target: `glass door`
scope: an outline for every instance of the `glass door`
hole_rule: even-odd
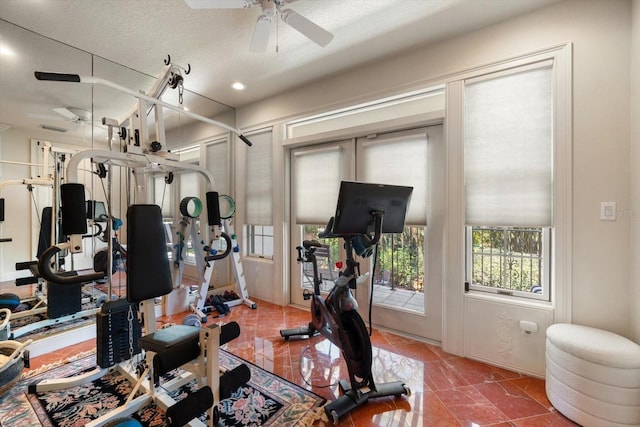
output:
[[[334,215],[340,180],[347,180],[398,185],[408,185],[414,187],[404,233],[384,235],[372,257],[359,258],[361,274],[369,273],[370,279],[360,285],[356,291],[361,316],[368,322],[371,307],[371,319],[374,325],[441,342],[442,316],[442,232],[444,221],[444,148],[442,125],[425,128],[415,129],[296,149],[291,152],[292,223],[291,286],[291,302],[297,305],[309,305],[303,294],[313,291],[310,267],[297,262],[296,246],[300,246],[305,239],[316,239],[319,231],[323,230],[329,218]],[[345,259],[341,239],[326,239],[319,241],[323,246],[318,249],[319,270],[323,279],[321,289],[324,293],[331,288],[338,273],[334,263]]]
[[[292,214],[290,263],[291,267],[291,300],[292,304],[308,306],[310,301],[304,299],[304,295],[313,291],[313,283],[311,265],[298,262],[298,253],[295,248],[302,245],[304,240],[318,240],[323,246],[317,250],[319,271],[323,279],[321,290],[327,293],[333,286],[333,281],[338,275],[335,262],[340,260],[342,249],[340,239],[318,239],[318,233],[323,230],[330,218],[334,216],[340,180],[355,180],[355,152],[353,139],[294,149],[291,152],[291,208]]]
[[[370,315],[374,325],[394,330],[439,342],[442,338],[442,262],[444,215],[444,158],[443,127],[439,125],[429,127],[357,139],[357,181],[413,186],[413,191],[403,233],[383,235],[374,254],[361,263],[361,269],[367,268],[374,280],[359,290],[357,297],[363,318]]]

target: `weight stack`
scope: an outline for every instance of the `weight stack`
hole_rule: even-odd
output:
[[[82,294],[82,284],[61,284],[53,282],[47,282],[47,317],[50,319],[55,319],[67,315],[78,313],[82,308]]]
[[[108,368],[131,358],[131,348],[134,355],[140,353],[139,340],[142,334],[142,329],[137,316],[137,310],[134,305],[129,303],[124,299],[106,301],[96,317],[97,335],[97,346],[96,357],[98,366],[102,368]],[[133,328],[131,337],[132,341],[130,348],[130,341],[129,322],[128,318],[130,307],[133,313],[133,319],[131,323]]]

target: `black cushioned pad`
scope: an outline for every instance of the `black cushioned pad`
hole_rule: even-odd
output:
[[[165,231],[160,207],[156,205],[131,205],[127,213],[127,301],[135,303],[165,295],[171,292],[173,288],[169,262],[166,247]]]
[[[219,341],[219,345],[221,346],[237,338],[240,334],[240,327],[238,323],[234,321],[228,323],[221,326]],[[218,326],[214,324],[209,326],[210,330]]]
[[[153,333],[141,337],[139,341],[140,348],[157,353],[161,352],[168,349],[177,344],[189,341],[195,341],[196,346],[199,340],[199,334],[200,328],[194,326],[180,325],[176,325],[161,329]]]

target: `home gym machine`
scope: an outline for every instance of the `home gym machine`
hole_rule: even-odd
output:
[[[115,126],[120,126],[121,132],[130,136],[136,134],[136,143],[125,145],[126,153],[119,153],[111,151],[112,157],[100,155],[98,159],[92,158],[93,163],[102,163],[108,166],[113,163],[126,162],[129,155],[139,165],[138,155],[145,156],[149,159],[148,164],[160,171],[166,166],[174,164],[178,161],[178,155],[168,152],[161,152],[166,145],[163,114],[162,107],[205,123],[213,125],[228,131],[235,135],[250,147],[252,142],[238,129],[221,122],[207,118],[186,110],[181,106],[172,105],[159,99],[167,86],[172,88],[181,87],[183,80],[181,69],[188,75],[190,67],[186,69],[173,65],[169,56],[165,62],[166,67],[149,94],[144,94],[98,77],[69,74],[35,71],[36,79],[44,81],[91,84],[102,85],[137,98],[137,106],[130,111],[121,121],[103,118],[103,124],[107,125],[110,134]],[[241,296],[238,300],[231,301],[229,305],[233,305],[243,303],[252,308],[256,308],[255,303],[248,298],[239,254],[234,250],[232,254],[234,271]],[[154,106],[157,141],[149,143],[149,132],[147,124],[147,114],[150,106]],[[214,227],[213,239],[220,239],[220,228],[224,226],[229,236],[235,236],[229,220]],[[233,246],[237,249],[237,242],[232,241]]]
[[[311,322],[305,327],[279,331],[285,340],[295,336],[315,336],[318,332],[340,348],[349,373],[349,381],[340,380],[339,385],[344,394],[324,407],[326,415],[335,424],[347,413],[373,398],[385,396],[411,395],[409,387],[401,381],[379,384],[375,384],[372,373],[372,347],[366,326],[358,312],[358,304],[351,290],[356,289],[358,284],[366,280],[367,275],[360,276],[359,264],[354,257],[354,252],[362,257],[371,256],[372,248],[377,244],[383,233],[401,233],[412,190],[408,187],[341,181],[335,216],[330,219],[324,231],[319,234],[319,238],[343,238],[346,255],[344,269],[340,272],[333,288],[324,299],[319,288],[323,281],[318,272],[317,261],[314,252],[321,244],[315,240],[305,240],[302,247],[297,248],[299,261],[312,263],[314,275],[314,290],[311,300]]]
[[[194,301],[189,305],[193,314],[184,319],[189,324],[199,325],[208,321],[208,314],[215,309],[222,315],[221,308],[208,304],[209,297],[214,296],[218,290],[210,290],[209,286],[215,262],[230,255],[234,272],[237,288],[240,294],[235,299],[218,300],[229,307],[244,304],[253,309],[257,309],[257,304],[248,297],[243,269],[240,257],[240,249],[237,241],[237,237],[232,222],[232,218],[235,212],[235,202],[229,195],[218,195],[217,205],[219,206],[221,226],[222,226],[221,236],[224,241],[224,248],[215,248],[204,244],[197,231],[195,224],[196,215],[192,214],[190,208],[192,198],[186,198],[181,202],[180,209],[182,217],[181,228],[178,233],[179,241],[176,247],[176,255],[173,260],[176,267],[177,277],[174,283],[181,283],[184,266],[185,238],[188,233],[191,237],[197,269],[201,274],[198,290]],[[198,211],[196,203],[193,210]]]
[[[14,294],[3,294],[5,300],[12,296],[13,304],[9,307],[11,311],[0,330],[0,338],[23,341],[33,334],[47,330],[47,334],[30,340],[29,349],[32,357],[84,340],[95,337],[94,326],[89,324],[80,324],[62,331],[52,328],[83,319],[92,319],[98,311],[98,307],[106,300],[106,295],[92,288],[94,283],[79,283],[74,286],[63,286],[55,282],[45,281],[39,273],[38,260],[15,263],[15,270],[29,270],[30,276],[15,279],[16,286],[36,285],[32,296],[22,299]],[[36,206],[36,198],[53,205],[42,208],[42,213],[38,220],[40,227],[37,242],[36,259],[48,247],[64,240],[62,224],[58,207],[60,202],[59,188],[64,179],[65,165],[69,160],[73,152],[59,147],[53,147],[51,143],[38,141],[36,149],[41,151],[42,164],[26,163],[30,166],[43,166],[36,178],[4,181],[0,183],[0,190],[10,186],[25,185]],[[57,272],[65,271],[65,258],[61,252],[53,261]],[[53,189],[50,193],[40,194],[35,189],[40,187],[48,187]],[[72,256],[69,265],[73,268],[74,261]],[[86,235],[82,237],[96,237],[93,235]],[[2,198],[2,208],[6,204]],[[75,274],[71,271],[65,274]]]
[[[165,410],[169,426],[216,426],[219,416],[216,402],[227,397],[250,379],[250,370],[244,363],[220,376],[219,361],[219,346],[239,336],[240,328],[236,321],[220,326],[215,324],[207,328],[179,325],[156,329],[155,298],[166,295],[173,290],[160,207],[156,205],[134,204],[129,207],[127,217],[128,260],[127,265],[127,300],[106,301],[98,320],[97,368],[78,376],[54,380],[45,380],[29,386],[29,393],[59,390],[81,385],[99,378],[110,372],[117,371],[131,382],[131,389],[124,404],[99,416],[87,424],[88,427],[130,425],[136,421],[124,418],[153,403]],[[78,184],[64,184],[61,191],[68,196],[69,203],[63,205],[63,211],[81,209],[84,204],[82,186]],[[48,261],[60,248],[53,246],[45,251],[39,264],[45,277],[56,277],[48,268]],[[169,393],[194,381],[197,389],[182,400],[176,401]],[[77,276],[70,278],[58,277],[56,279],[70,284],[78,280]],[[178,368],[181,370],[172,378],[163,380],[164,375]],[[204,414],[205,421],[199,419]]]
[[[63,202],[63,219],[69,220],[69,230],[73,229],[68,241],[47,249],[42,258],[46,260],[62,249],[78,250],[80,237],[85,231],[77,215],[85,215],[84,190],[77,180],[78,169],[83,158],[107,167],[114,165],[131,169],[135,180],[133,197],[127,213],[127,300],[109,301],[103,305],[102,314],[106,317],[98,325],[99,338],[98,343],[99,367],[78,377],[51,381],[45,380],[30,387],[31,392],[63,389],[99,378],[107,372],[116,369],[131,381],[133,388],[124,404],[92,421],[86,426],[126,425],[134,420],[120,420],[152,402],[165,409],[169,425],[212,426],[217,424],[217,402],[248,381],[250,376],[249,368],[243,364],[219,376],[219,346],[239,335],[239,327],[236,322],[204,328],[184,325],[176,325],[160,329],[156,327],[155,299],[168,294],[174,289],[168,258],[165,233],[160,206],[145,203],[148,195],[146,174],[150,172],[197,172],[205,178],[208,184],[207,193],[208,232],[212,242],[221,238],[218,195],[213,189],[214,181],[211,172],[196,165],[180,162],[176,155],[162,150],[165,140],[161,106],[196,119],[231,131],[247,144],[252,143],[236,129],[102,79],[66,74],[35,72],[36,79],[64,82],[101,84],[131,95],[138,99],[137,106],[127,120],[130,128],[138,131],[137,144],[127,144],[124,152],[97,150],[86,150],[73,157],[68,166],[68,182],[62,186]],[[199,389],[178,403],[167,392],[195,380]],[[149,103],[155,105],[157,142],[149,143],[146,120]],[[43,276],[56,278],[65,283],[73,283],[77,278],[60,278],[48,269],[47,261],[41,260],[39,264]],[[184,372],[177,377],[160,385],[160,376],[178,367]],[[206,413],[204,424],[197,416]]]

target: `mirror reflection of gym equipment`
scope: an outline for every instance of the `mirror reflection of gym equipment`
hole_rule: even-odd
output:
[[[0,297],[0,308],[6,309],[5,314],[0,315],[0,338],[12,340],[29,341],[31,354],[37,356],[47,344],[40,345],[39,339],[46,337],[49,343],[54,334],[58,343],[68,345],[91,337],[91,333],[85,333],[85,329],[94,329],[79,326],[71,333],[58,330],[60,325],[68,324],[71,329],[74,323],[79,325],[83,319],[92,319],[108,296],[95,288],[95,281],[83,282],[74,287],[62,286],[58,283],[44,280],[39,272],[37,260],[46,248],[64,240],[62,224],[58,209],[48,206],[43,208],[38,218],[40,226],[36,256],[36,260],[16,263],[16,270],[29,270],[30,276],[16,278],[15,283],[17,287],[31,287],[31,295],[25,298],[13,293],[3,293]],[[37,143],[42,153],[43,164],[33,165],[41,168],[37,177],[27,179],[3,181],[0,185],[0,190],[9,186],[25,186],[35,206],[35,211],[40,213],[34,192],[38,189],[50,191],[54,206],[59,202],[59,186],[64,180],[64,169],[73,154],[67,150],[56,147],[47,142]],[[53,261],[55,270],[60,272],[69,271],[65,274],[74,274],[74,257],[57,256]],[[102,227],[92,218],[86,218],[96,231],[82,237],[88,239],[96,238],[102,231]],[[4,222],[5,199],[2,198],[1,208],[2,212],[1,218]],[[51,169],[48,163],[52,160]],[[52,328],[57,329],[48,332]]]
[[[320,334],[341,349],[350,378],[339,382],[343,395],[325,406],[324,410],[329,419],[335,424],[345,415],[372,398],[390,396],[410,395],[411,391],[407,385],[400,381],[376,384],[372,374],[372,348],[366,326],[358,312],[358,304],[351,291],[367,281],[368,275],[360,275],[359,263],[355,260],[355,254],[363,258],[371,257],[373,249],[383,233],[402,233],[406,211],[409,205],[412,189],[408,187],[342,181],[340,187],[335,216],[330,219],[325,229],[318,237],[323,238],[342,238],[347,257],[333,288],[324,299],[321,293],[322,278],[319,273],[315,252],[321,245],[317,240],[305,240],[302,246],[297,247],[299,262],[311,263],[313,270],[314,293],[310,295],[312,319],[306,327],[281,330],[280,334],[287,341],[293,337],[313,337]]]
[[[159,205],[146,204],[148,172],[181,173],[186,171],[200,174],[207,183],[207,227],[202,238],[194,224],[201,212],[202,202],[196,197],[184,198],[181,204],[183,236],[189,223],[191,238],[199,247],[200,266],[207,268],[199,269],[201,286],[208,286],[214,261],[238,251],[235,235],[229,237],[221,228],[232,232],[230,221],[233,212],[226,212],[224,225],[220,216],[219,195],[215,193],[213,175],[204,168],[180,161],[175,155],[163,150],[164,131],[161,107],[173,107],[151,97],[131,91],[105,81],[91,80],[135,96],[138,101],[130,116],[119,122],[108,119],[102,119],[109,127],[110,148],[114,127],[126,125],[137,130],[136,144],[127,145],[123,151],[87,150],[75,154],[66,167],[67,176],[60,188],[63,242],[53,241],[42,253],[37,263],[38,273],[45,279],[67,288],[103,278],[106,273],[110,297],[102,305],[97,322],[97,368],[76,377],[42,381],[29,387],[35,392],[63,389],[97,379],[116,369],[131,381],[133,389],[125,404],[93,421],[88,425],[131,425],[132,420],[120,420],[152,402],[166,411],[167,422],[171,425],[205,425],[197,418],[204,413],[209,427],[217,424],[217,402],[248,381],[250,377],[249,369],[243,364],[219,376],[219,346],[240,335],[239,325],[233,321],[223,325],[175,325],[157,330],[155,300],[174,291],[181,283],[174,283],[173,278],[182,279],[183,245],[179,245],[173,265],[169,264],[166,234]],[[87,274],[63,274],[51,264],[64,250],[75,254],[82,250],[82,239],[87,233],[86,216],[96,221],[106,221],[104,236],[108,246],[102,262],[94,262],[95,271]],[[127,190],[129,205],[126,222],[127,248],[111,237],[117,222],[113,214],[110,189],[113,165],[130,170],[131,185]],[[108,181],[105,205],[85,199],[86,188],[77,180],[81,162],[87,160],[97,166],[97,176]],[[126,300],[111,296],[111,266],[117,264],[116,255],[126,260],[127,280]],[[150,142],[142,130],[146,129],[147,103],[154,105],[157,138],[161,141]],[[187,398],[177,402],[168,396],[167,391],[194,381],[198,387]],[[194,118],[235,132],[248,146],[252,143],[236,130],[224,124],[190,113]],[[67,75],[35,72],[38,79],[68,82]],[[177,368],[182,369],[184,373],[159,387],[160,377]],[[226,241],[226,250],[217,253],[212,249],[221,238]],[[236,277],[243,272],[237,258]],[[201,242],[210,237],[208,246]],[[171,74],[173,67],[167,67],[166,72]],[[177,274],[170,274],[172,265]]]

